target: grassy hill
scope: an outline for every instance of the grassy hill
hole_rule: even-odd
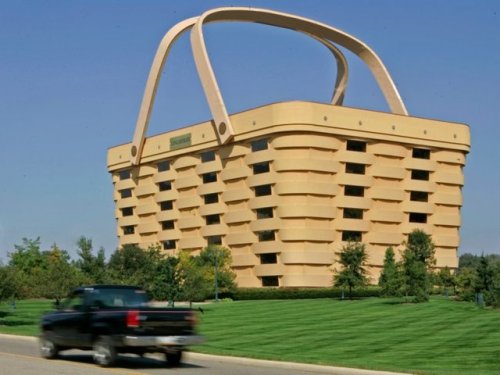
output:
[[[357,301],[319,300],[247,301],[213,304],[206,307],[202,319],[201,330],[209,339],[205,345],[195,348],[199,352],[291,361],[430,374],[500,374],[500,311],[482,310],[472,304],[456,302],[441,298],[433,298],[429,304],[402,304],[400,300],[372,298]]]
[[[456,302],[443,298],[434,298],[427,304],[404,304],[399,300],[370,298],[365,300],[343,301],[329,299],[299,300],[242,301],[203,305],[204,313],[200,315],[200,330],[208,339],[204,345],[192,348],[198,352],[258,358],[407,372],[423,374],[472,374],[477,375],[500,374],[500,311],[476,308],[475,304]],[[50,309],[50,301],[19,301],[15,310],[4,303],[0,309],[0,332],[13,334],[36,335],[38,331],[38,319],[42,311]]]

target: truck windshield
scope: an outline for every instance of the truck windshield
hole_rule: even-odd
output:
[[[147,294],[142,290],[136,289],[107,288],[103,289],[91,289],[89,295],[89,303],[91,306],[102,307],[138,307],[147,305],[149,300]]]

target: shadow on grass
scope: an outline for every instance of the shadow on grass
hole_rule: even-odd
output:
[[[0,319],[7,317],[8,316],[13,314],[5,311],[0,311]]]
[[[0,320],[0,325],[3,326],[13,327],[18,326],[28,326],[33,325],[33,322],[29,320],[8,320],[4,321]]]

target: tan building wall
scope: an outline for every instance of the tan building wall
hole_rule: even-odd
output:
[[[436,247],[437,267],[456,267],[459,242],[460,208],[462,204],[463,168],[470,143],[469,129],[466,125],[308,102],[289,102],[270,105],[229,116],[236,135],[229,144],[220,146],[211,121],[147,138],[139,166],[131,166],[129,144],[113,147],[108,151],[108,168],[113,177],[119,244],[162,245],[166,253],[174,255],[182,250],[199,251],[211,241],[230,248],[239,287],[277,285],[287,287],[331,286],[335,255],[348,238],[359,240],[367,245],[369,268],[373,283],[377,280],[387,246],[398,248],[413,229],[420,228],[431,234]]]

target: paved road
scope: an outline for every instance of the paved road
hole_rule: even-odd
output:
[[[205,355],[188,352],[181,367],[173,368],[165,367],[164,362],[154,357],[143,358],[123,356],[116,368],[104,369],[94,365],[89,352],[77,351],[71,351],[63,352],[61,360],[47,360],[40,358],[36,339],[13,336],[0,335],[0,375],[62,375],[66,374],[77,375],[143,375],[173,373],[181,375],[190,375],[194,374],[215,375],[295,375],[318,374],[355,375],[367,375],[371,374],[384,375],[394,375],[394,373],[375,372],[360,370],[297,364]]]

